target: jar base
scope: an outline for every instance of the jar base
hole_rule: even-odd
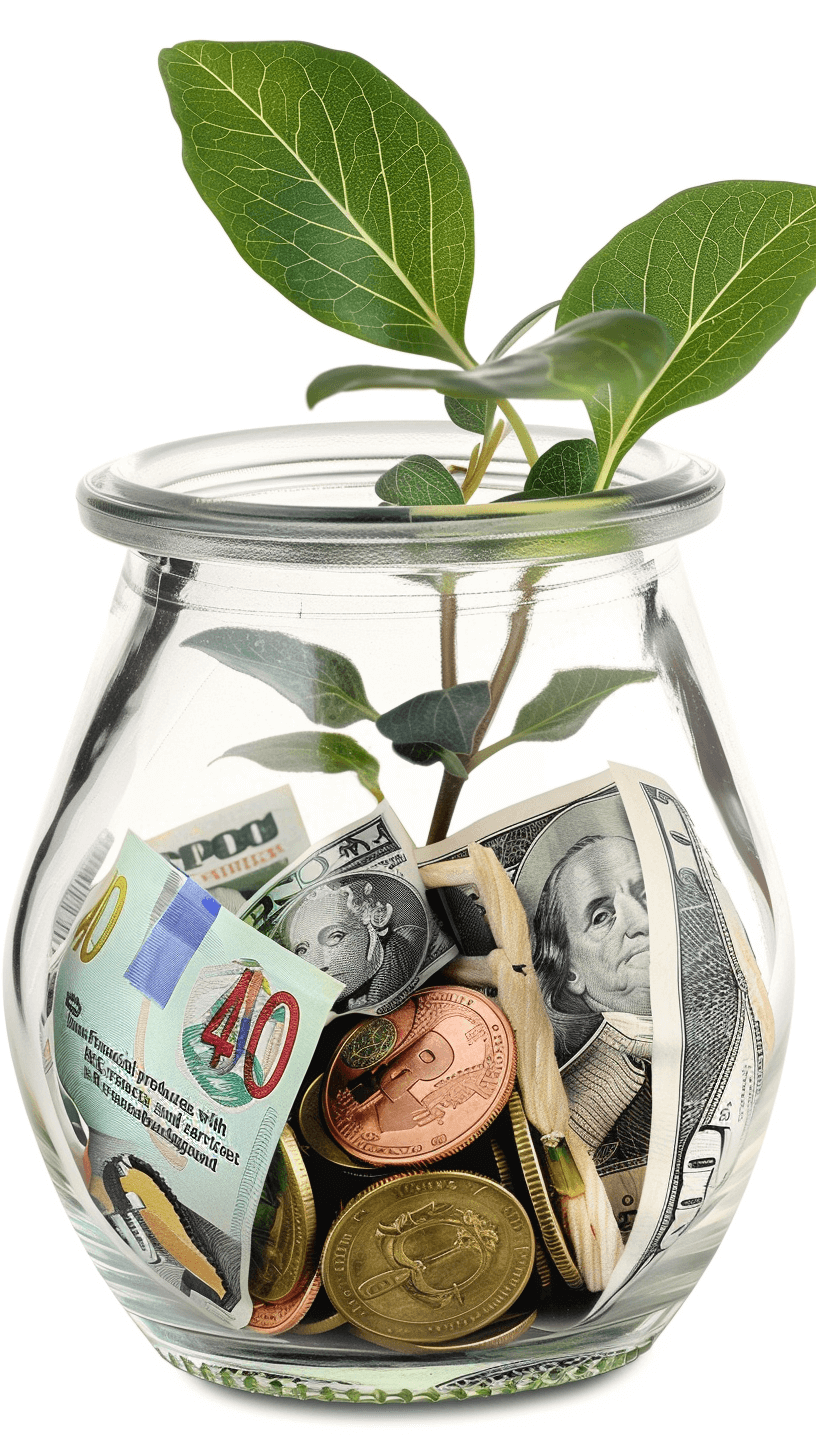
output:
[[[257,1394],[296,1399],[380,1404],[443,1400],[505,1395],[546,1389],[601,1375],[630,1363],[649,1348],[653,1340],[634,1346],[580,1356],[547,1360],[520,1359],[516,1368],[508,1358],[494,1373],[487,1369],[450,1376],[436,1385],[427,1366],[417,1366],[415,1379],[407,1363],[370,1370],[371,1380],[354,1384],[293,1364],[285,1369],[281,1362],[227,1367],[159,1341],[146,1330],[157,1352],[174,1367],[208,1382]]]

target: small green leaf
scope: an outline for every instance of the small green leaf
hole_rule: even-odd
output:
[[[375,490],[378,497],[391,504],[407,506],[418,506],[438,504],[463,504],[462,492],[452,475],[439,461],[427,455],[420,454],[408,457],[387,470],[377,481]]]
[[[599,459],[597,447],[592,439],[571,439],[558,442],[542,454],[531,469],[524,486],[523,498],[533,492],[542,497],[563,497],[592,491],[598,473]]]
[[[473,273],[474,249],[472,200],[466,169],[445,132],[421,106],[370,63],[350,53],[295,41],[246,43],[191,41],[160,52],[159,67],[183,141],[183,162],[193,182],[247,264],[295,304],[323,322],[370,343],[461,363],[470,359],[464,343],[465,317]]]
[[[392,750],[400,757],[418,766],[432,766],[440,761],[452,776],[463,779],[468,777],[467,771],[455,753],[432,743],[392,743]]]
[[[490,704],[490,692],[488,681],[477,681],[423,693],[388,711],[377,720],[377,727],[384,736],[401,745],[410,744],[433,745],[450,750],[454,753],[471,753],[475,733]]]
[[[816,189],[795,183],[738,180],[699,186],[682,191],[619,232],[583,266],[564,294],[557,319],[559,328],[589,311],[628,308],[661,318],[672,336],[673,348],[659,370],[640,389],[600,390],[587,404],[601,455],[598,488],[607,485],[619,460],[639,437],[656,422],[675,411],[713,398],[744,377],[790,326],[816,281]]]
[[[334,774],[351,771],[356,774],[362,786],[372,793],[379,802],[383,797],[379,783],[379,762],[354,739],[344,734],[303,731],[281,735],[236,746],[226,751],[221,757],[238,757],[251,760],[266,768],[280,772],[319,772]]]
[[[351,661],[341,654],[316,644],[308,643],[279,632],[230,627],[210,629],[186,640],[182,645],[204,652],[225,666],[252,676],[267,684],[300,708],[312,722],[332,727],[344,727],[363,718],[375,720],[378,715],[367,698],[360,674]]]
[[[599,705],[616,690],[624,686],[649,682],[654,679],[655,673],[647,670],[584,667],[556,673],[544,689],[520,711],[511,734],[480,752],[474,762],[479,763],[501,749],[519,741],[558,741],[570,737],[580,729]]]
[[[568,323],[539,344],[469,370],[419,369],[370,365],[345,366],[320,373],[307,388],[307,402],[310,407],[337,393],[370,388],[428,388],[459,399],[540,398],[591,399],[599,389],[614,386],[628,396],[636,397],[657,374],[672,350],[672,338],[661,320],[629,310],[615,309],[586,315]]]
[[[488,405],[486,401],[467,401],[445,396],[444,405],[447,413],[452,422],[465,431],[481,435],[485,433]]]

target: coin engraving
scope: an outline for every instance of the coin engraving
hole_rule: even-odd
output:
[[[397,1175],[371,1187],[351,1200],[330,1230],[322,1255],[321,1272],[330,1302],[361,1332],[417,1344],[436,1345],[467,1336],[500,1319],[518,1299],[533,1272],[534,1232],[524,1209],[511,1194],[487,1177],[457,1172],[435,1173],[430,1170]]]
[[[395,1024],[386,1017],[377,1017],[364,1023],[350,1035],[343,1045],[343,1060],[348,1067],[360,1070],[365,1070],[375,1065],[392,1051],[398,1039],[398,1033]]]

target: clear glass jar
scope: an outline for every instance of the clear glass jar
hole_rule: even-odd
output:
[[[376,1401],[533,1389],[613,1369],[648,1347],[690,1292],[730,1221],[760,1146],[781,1069],[791,1004],[792,950],[783,890],[743,768],[674,542],[714,518],[723,482],[715,467],[648,442],[637,444],[606,495],[552,501],[535,514],[437,514],[378,505],[372,487],[381,472],[408,454],[425,453],[464,467],[471,441],[445,424],[383,423],[260,430],[160,445],[89,474],[79,486],[80,514],[90,530],[129,548],[105,637],[91,672],[47,805],[17,913],[6,974],[10,1040],[24,1099],[52,1178],[81,1240],[118,1298],[161,1355],[195,1375],[268,1393]],[[227,1330],[155,1279],[113,1233],[87,1194],[46,1086],[41,1045],[48,970],[65,891],[92,845],[118,845],[129,828],[144,839],[289,781],[313,842],[367,813],[372,800],[353,772],[281,774],[225,752],[240,743],[309,727],[298,707],[253,677],[184,647],[189,638],[218,626],[274,630],[340,652],[360,668],[370,701],[387,708],[440,685],[455,653],[459,682],[489,680],[514,632],[519,652],[491,727],[494,738],[509,734],[518,713],[555,673],[586,667],[647,671],[652,679],[618,689],[574,733],[558,741],[521,743],[486,760],[447,807],[453,832],[506,806],[597,773],[613,762],[646,768],[666,781],[682,801],[732,897],[755,953],[773,1010],[776,1039],[738,1158],[684,1234],[605,1308],[563,1321],[541,1316],[508,1347],[409,1355],[385,1351],[342,1327],[320,1335]],[[382,789],[417,845],[426,844],[440,788],[441,766],[419,767],[396,755],[372,722],[362,721],[353,734],[382,763]],[[500,448],[477,500],[487,504],[519,489],[527,468],[510,440]],[[576,431],[539,430],[540,450]]]

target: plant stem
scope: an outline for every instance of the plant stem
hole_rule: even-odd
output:
[[[535,567],[524,572],[519,582],[520,598],[511,616],[506,642],[490,680],[490,705],[476,731],[470,755],[461,757],[465,768],[469,770],[500,704],[518,661],[527,635],[531,610],[534,603],[535,586],[543,573],[541,568]],[[429,831],[428,844],[436,843],[446,836],[465,780],[456,777],[444,771]]]
[[[457,599],[455,593],[455,578],[452,589],[448,588],[443,577],[443,586],[440,596],[440,642],[442,687],[447,690],[457,684],[456,639]]]
[[[467,476],[461,487],[464,502],[467,503],[475,492],[489,467],[494,454],[502,438],[506,427],[503,421],[500,421],[493,430],[487,442],[482,445],[480,454],[473,468],[469,468]]]
[[[514,430],[527,460],[531,467],[535,464],[538,458],[538,454],[529,431],[513,406],[505,399],[498,399],[497,403]]]

